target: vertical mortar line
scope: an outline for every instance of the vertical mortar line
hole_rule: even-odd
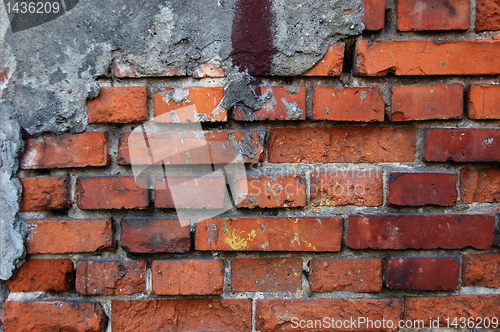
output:
[[[458,258],[459,262],[459,270],[458,291],[459,293],[462,289],[462,281],[463,275],[462,277],[463,263],[463,259],[464,253],[461,253]]]
[[[311,121],[312,120],[313,108],[313,98],[315,83],[312,81],[308,80],[305,84],[306,96],[306,122],[307,120]]]
[[[146,273],[146,293],[149,295],[153,294],[152,293],[152,272],[153,274],[152,268],[152,264],[153,260],[147,260],[146,262],[147,266]]]
[[[305,173],[306,187],[306,206],[310,204],[311,200],[311,169],[309,168],[307,168],[304,173]],[[313,168],[315,166],[308,166]]]
[[[309,263],[311,259],[309,258],[302,258],[302,296],[303,298],[307,298],[311,297],[311,292],[309,280],[307,276],[308,273],[310,275]]]
[[[389,191],[389,180],[391,169],[383,166],[381,170],[383,172],[382,176],[383,192],[383,196],[382,207],[388,207],[389,203],[388,201]]]
[[[476,11],[476,0],[470,0],[470,25],[468,31],[471,32],[475,33],[475,25],[477,12]]]
[[[251,323],[252,327],[252,332],[255,332],[256,330],[256,311],[257,303],[256,305],[257,299],[257,293],[254,293],[253,297],[252,298],[252,319]]]

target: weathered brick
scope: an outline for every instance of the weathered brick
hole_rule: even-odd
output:
[[[78,294],[85,295],[128,295],[138,293],[146,293],[146,262],[142,261],[79,261],[76,266],[76,278],[75,287]]]
[[[178,219],[122,219],[121,224],[121,237],[120,246],[128,252],[135,253],[149,253],[168,252],[181,253],[190,251],[191,245],[190,231],[189,227],[182,227]]]
[[[108,165],[110,160],[108,154],[107,141],[104,132],[90,132],[81,134],[70,134],[56,135],[48,134],[35,138],[28,138],[26,141],[26,147],[23,155],[21,159],[21,168],[26,169],[61,168],[68,168],[94,166],[104,166]]]
[[[86,332],[102,332],[106,331],[108,319],[99,303],[79,303],[59,301],[43,302],[36,301],[28,302],[21,302],[6,300],[3,307],[2,321],[4,325],[5,332],[24,332],[47,331],[63,331]]]
[[[308,128],[293,129],[289,128],[274,128],[270,130],[269,147],[269,162],[274,163],[376,163],[399,162],[413,162],[415,158],[415,128],[320,128],[316,129]]]
[[[71,260],[67,259],[51,259],[31,260],[32,259],[25,261],[17,271],[15,278],[7,281],[10,292],[30,292],[63,291],[68,291],[73,288],[74,274],[73,264]]]
[[[385,285],[389,288],[394,289],[432,291],[449,291],[458,289],[459,284],[460,264],[458,259],[450,258],[411,258],[405,257],[403,258],[395,258],[389,259],[386,263]]]
[[[113,236],[111,219],[84,219],[80,220],[66,219],[53,219],[51,220],[26,220],[26,223],[32,227],[27,240],[26,249],[28,254],[45,254],[68,253],[81,253],[112,249],[113,245]]]
[[[244,163],[249,163],[261,161],[263,157],[265,130],[246,130],[187,131],[147,132],[148,142],[146,142],[142,131],[132,132],[124,132],[120,134],[118,154],[117,158],[120,165],[137,165],[162,164],[209,164],[234,162],[236,158],[243,159]]]
[[[367,215],[349,216],[348,246],[353,249],[435,249],[439,248],[448,249],[460,249],[468,246],[478,249],[486,249],[492,246],[494,233],[494,218],[490,215]]]
[[[391,71],[400,76],[451,75],[500,75],[500,41],[489,40],[436,42],[429,40],[376,41],[358,40],[357,45],[356,68],[356,74],[362,76],[384,76]]]
[[[464,255],[463,260],[462,285],[465,286],[476,286],[494,288],[500,288],[500,254],[471,254],[469,255]]]
[[[253,208],[257,207],[264,208],[295,207],[301,207],[306,205],[306,180],[304,174],[297,174],[281,175],[277,174],[271,175],[264,175],[252,173],[245,174],[235,174],[234,181],[235,202],[238,208]]]
[[[404,302],[404,320],[420,320],[424,322],[425,326],[429,326],[431,318],[435,322],[439,317],[439,322],[442,327],[447,326],[447,322],[453,327],[451,324],[457,318],[457,328],[462,324],[461,319],[467,321],[469,317],[473,319],[474,327],[481,325],[479,320],[475,319],[479,317],[482,318],[489,317],[491,322],[491,318],[496,317],[500,317],[500,295],[465,295],[463,296],[431,297],[405,297]]]
[[[363,24],[365,25],[365,29],[374,31],[375,30],[380,30],[384,28],[385,24],[385,14],[386,0],[363,0],[364,8]]]
[[[99,96],[96,99],[87,101],[87,110],[89,123],[138,123],[147,121],[148,117],[147,102],[147,91],[146,87],[133,87],[129,88],[123,87],[118,88],[101,88]]]
[[[423,206],[427,205],[450,206],[455,205],[458,194],[456,187],[457,178],[457,174],[451,173],[415,173],[391,172],[389,179],[389,192],[388,199],[390,204],[404,206]]]
[[[328,49],[326,53],[320,61],[311,69],[302,76],[340,76],[341,72],[342,72],[344,55],[345,45],[339,43],[335,43]]]
[[[306,97],[305,86],[283,86],[269,87],[257,86],[253,88],[258,96],[264,101],[264,107],[256,111],[248,111],[239,106],[233,107],[233,119],[240,121],[271,120],[305,120],[306,116]]]
[[[160,300],[140,301],[134,300],[112,301],[112,322],[113,330],[124,332],[151,331],[197,331],[201,328],[206,331],[223,331],[227,332],[250,331],[252,324],[252,299],[183,299],[181,300]]]
[[[312,292],[331,292],[335,291],[356,292],[382,292],[382,259],[321,259],[313,258],[309,263],[310,272],[309,277],[310,287]]]
[[[59,177],[29,177],[19,178],[22,186],[22,193],[20,207],[20,212],[65,209],[71,207],[71,201],[68,190],[69,182],[69,176],[61,176]]]
[[[500,85],[471,85],[469,93],[469,102],[468,115],[470,119],[478,120],[481,119],[500,119]]]
[[[400,319],[402,306],[400,299],[324,299],[304,300],[258,299],[257,303],[256,322],[256,330],[264,332],[275,331],[347,331],[396,331],[398,328],[386,328],[390,324],[395,327]],[[372,322],[385,320],[385,328],[375,328]],[[343,324],[344,328],[335,329],[335,322]],[[368,320],[372,320],[371,325],[367,325]],[[351,321],[356,324],[351,326]]]
[[[217,67],[216,66],[205,63],[206,64],[200,64],[193,73],[192,76],[196,78],[215,77],[225,77],[225,72],[224,70]]]
[[[374,171],[327,171],[323,172],[311,173],[310,196],[310,203],[314,206],[341,206],[345,205],[368,206],[378,206],[382,205],[383,199],[383,173]]]
[[[475,21],[476,25],[475,27],[476,31],[495,30],[500,30],[500,0],[476,0],[476,19]]]
[[[294,293],[302,290],[302,258],[236,258],[231,261],[231,287],[233,292],[290,292]]]
[[[313,93],[313,101],[312,120],[319,120],[344,121],[367,122],[379,122],[384,121],[384,116],[385,104],[380,93],[380,89],[376,88],[355,88],[333,87],[315,87]]]
[[[469,0],[396,0],[397,22],[397,30],[402,31],[440,30],[468,30],[470,21],[470,9]]]
[[[445,162],[451,160],[457,162],[496,162],[500,161],[500,129],[487,129],[449,128],[437,128],[435,129],[427,129],[425,132],[423,161],[430,162]]]
[[[396,86],[392,87],[392,100],[391,121],[404,121],[421,120],[444,119],[461,119],[463,115],[463,85],[459,84],[439,84],[437,85],[426,85]]]
[[[152,290],[154,294],[161,295],[213,295],[222,293],[224,284],[224,261],[219,259],[213,260],[190,259],[186,260],[153,261],[152,266]]]
[[[160,88],[154,97],[155,118],[155,122],[166,123],[212,122],[223,122],[227,121],[227,111],[220,103],[224,96],[224,87],[192,87],[190,88]]]
[[[148,179],[144,177],[139,177],[136,179],[133,177],[79,177],[77,180],[77,201],[79,208],[84,209],[143,209],[147,208],[149,204],[148,185]]]
[[[462,202],[468,204],[475,202],[487,203],[498,202],[500,201],[500,169],[484,169],[480,170],[472,169],[462,169],[460,175],[460,189]]]
[[[223,217],[213,218],[198,222],[196,234],[196,250],[231,251],[340,251],[342,232],[342,217],[292,217],[288,218],[282,217]]]
[[[224,208],[226,195],[226,183],[224,175],[211,174],[198,177],[169,176],[166,178],[157,178],[155,181],[155,207],[160,208],[174,208],[197,209],[219,209]]]

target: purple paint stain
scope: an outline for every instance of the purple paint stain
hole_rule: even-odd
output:
[[[232,46],[233,50],[231,54],[234,66],[238,67],[240,71],[247,71],[251,75],[256,76],[269,74],[271,70],[272,61],[275,50],[273,44],[273,25],[272,0],[239,0],[236,7],[232,31]]]

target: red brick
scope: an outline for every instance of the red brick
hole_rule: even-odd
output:
[[[71,201],[68,190],[69,182],[69,176],[61,176],[59,177],[31,177],[19,178],[22,185],[22,193],[20,207],[20,212],[37,211],[50,210],[65,209],[71,207]]]
[[[427,205],[450,206],[455,205],[458,194],[456,187],[457,179],[457,174],[451,173],[415,173],[391,172],[389,180],[389,203],[394,205],[407,206],[423,206]]]
[[[470,119],[478,120],[481,119],[500,119],[500,85],[471,85],[469,93],[469,104],[468,115]]]
[[[5,332],[24,332],[47,331],[97,332],[102,332],[106,331],[108,319],[99,303],[73,303],[61,301],[43,302],[34,301],[32,302],[20,302],[7,300],[4,304],[2,321],[4,325]]]
[[[472,169],[462,169],[460,175],[461,179],[460,188],[462,202],[468,204],[475,202],[487,203],[498,202],[500,201],[500,170],[496,169],[484,169],[480,170]]]
[[[413,162],[415,158],[415,128],[322,128],[318,129],[308,128],[293,129],[289,128],[274,128],[270,130],[269,147],[269,162],[274,163],[376,163],[399,162]]]
[[[343,121],[366,122],[380,122],[384,121],[385,104],[380,93],[380,89],[376,88],[355,88],[333,87],[316,87],[313,92],[313,103],[312,120],[319,120]]]
[[[222,293],[224,284],[224,264],[223,260],[206,260],[192,259],[190,260],[160,261],[153,261],[152,266],[152,290],[154,294],[161,295],[213,295]]]
[[[430,162],[445,162],[451,160],[457,162],[496,162],[500,161],[500,129],[491,129],[443,128],[437,128],[435,129],[427,129],[425,132],[423,161]]]
[[[402,31],[440,30],[468,30],[470,22],[470,11],[469,0],[396,0],[397,20],[397,30]]]
[[[494,288],[500,288],[500,254],[473,254],[471,255],[464,255],[463,260],[462,285],[465,286],[476,286]]]
[[[28,254],[45,254],[68,253],[79,253],[94,252],[102,250],[110,250],[113,246],[113,236],[111,219],[85,219],[81,220],[65,219],[53,219],[51,220],[26,220],[26,224],[31,225],[31,230],[27,240],[26,249]]]
[[[140,123],[148,120],[147,99],[147,91],[146,87],[135,87],[129,88],[122,87],[118,88],[102,88],[99,95],[96,99],[87,101],[87,110],[89,123]]]
[[[362,76],[384,76],[389,72],[393,72],[399,76],[452,75],[500,75],[500,41],[488,40],[436,42],[429,40],[378,41],[359,40],[357,44],[356,74]]]
[[[148,179],[144,177],[139,177],[135,179],[131,177],[81,177],[77,181],[77,201],[79,208],[84,209],[143,209],[147,208],[149,204],[148,185]]]
[[[176,68],[172,66],[167,67],[166,71],[156,74],[145,74],[138,70],[134,66],[127,62],[122,62],[115,59],[114,70],[115,77],[120,78],[129,78],[152,77],[167,77],[182,76],[186,76],[186,72],[185,68]]]
[[[349,216],[348,244],[349,248],[356,249],[459,249],[469,246],[478,249],[486,249],[492,246],[495,226],[493,216],[487,215],[366,215]]]
[[[224,96],[224,87],[214,87],[210,88],[206,87],[193,87],[188,89],[178,88],[160,88],[154,97],[155,117],[155,122],[166,123],[214,122],[223,122],[227,121],[227,111],[220,103]]]
[[[342,206],[346,205],[367,206],[378,206],[382,205],[383,199],[383,173],[372,171],[326,171],[311,174],[310,203],[314,206]]]
[[[226,182],[223,174],[217,175],[210,174],[198,177],[169,176],[168,178],[157,178],[155,181],[155,207],[160,208],[170,208],[201,209],[220,209],[225,207],[226,189]],[[173,192],[175,199],[172,196]]]
[[[254,112],[245,111],[242,107],[237,106],[233,108],[233,119],[240,121],[271,120],[306,120],[306,97],[305,86],[285,86],[267,87],[257,86],[253,88],[258,96],[264,101],[264,107],[261,109]]]
[[[389,259],[386,263],[385,285],[389,288],[394,289],[410,290],[433,291],[449,291],[458,289],[459,284],[460,264],[458,260],[453,258],[408,258],[395,258]]]
[[[232,163],[238,155],[243,158],[243,162],[248,163],[261,161],[263,157],[265,130],[234,130],[200,131],[179,131],[157,132],[147,133],[149,148],[147,146],[142,131],[134,132],[124,132],[120,133],[119,149],[117,158],[120,165],[128,165],[132,163],[136,165],[148,165],[152,163],[150,153],[153,155],[153,164],[199,164]],[[129,151],[133,151],[132,160]]]
[[[447,321],[453,327],[451,324],[457,317],[458,327],[462,324],[461,319],[467,321],[469,317],[473,318],[474,327],[481,325],[479,320],[474,320],[477,318],[490,318],[490,322],[493,317],[500,317],[500,295],[466,295],[462,296],[434,297],[405,297],[404,302],[404,320],[420,320],[424,322],[425,326],[429,326],[431,318],[435,322],[439,318],[440,326],[447,326]]]
[[[227,217],[225,218],[213,218],[198,222],[196,234],[196,250],[235,251],[340,251],[342,232],[342,217],[317,218],[309,217]]]
[[[476,0],[476,25],[475,27],[476,31],[495,30],[500,30],[500,0]]]
[[[201,328],[206,331],[223,331],[227,332],[250,331],[252,324],[252,299],[182,299],[180,300],[160,300],[140,301],[134,300],[112,301],[113,312],[112,317],[113,330],[124,332],[151,331],[197,331]]]
[[[391,121],[404,121],[421,120],[444,119],[461,119],[463,115],[463,85],[459,84],[441,84],[437,85],[394,86],[392,89],[392,102]]]
[[[190,228],[181,226],[180,221],[176,219],[122,219],[121,224],[121,239],[120,246],[128,252],[135,253],[153,253],[166,252],[181,253],[189,251],[191,247]]]
[[[242,258],[243,259],[236,258],[231,261],[231,287],[233,292],[290,292],[294,293],[302,290],[302,271],[303,267],[301,258]]]
[[[301,207],[306,205],[306,180],[304,174],[277,175],[264,175],[249,173],[245,174],[237,174],[234,178],[234,182],[235,202],[238,208],[253,208],[257,207],[264,208],[295,207]]]
[[[382,292],[382,259],[319,259],[313,258],[309,263],[310,272],[309,277],[310,287],[312,292],[331,292],[335,291],[356,292]]]
[[[146,262],[140,261],[79,261],[76,266],[76,278],[75,287],[78,294],[85,295],[128,295],[138,293],[146,293]]]
[[[105,166],[109,164],[108,148],[106,138],[104,132],[90,132],[81,134],[70,134],[56,135],[48,134],[35,138],[28,138],[26,141],[26,148],[21,160],[21,168],[26,169],[61,168],[68,168],[94,166]]]
[[[15,278],[7,281],[10,292],[35,292],[58,291],[68,291],[73,288],[74,276],[73,264],[71,260],[67,259],[44,259],[40,260],[28,260],[17,270]]]
[[[327,299],[301,300],[289,300],[257,299],[256,326],[256,330],[264,332],[277,331],[358,331],[396,331],[397,328],[387,329],[387,321],[392,321],[392,326],[396,327],[401,315],[402,302],[398,299]],[[372,321],[380,321],[385,320],[385,328],[376,328],[371,325],[365,325],[368,318]],[[341,322],[347,328],[335,329],[335,321]],[[352,320],[356,325],[351,325]],[[315,320],[318,325],[314,326]]]
[[[316,65],[302,76],[340,76],[341,72],[342,72],[344,55],[345,45],[339,43],[335,43],[329,48],[323,57]]]
[[[385,12],[386,0],[363,0],[364,8],[364,13],[363,22],[366,30],[380,30],[384,28],[385,24]]]
[[[204,64],[200,64],[197,68],[193,73],[192,76],[196,78],[215,77],[225,77],[225,71],[215,66],[206,63]]]

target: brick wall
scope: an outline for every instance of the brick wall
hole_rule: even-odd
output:
[[[499,0],[454,1],[408,0],[385,1],[365,0],[364,35],[332,46],[323,60],[303,77],[262,77],[252,85],[264,107],[249,116],[242,107],[224,108],[221,102],[225,95],[225,74],[220,68],[200,67],[197,79],[185,77],[140,77],[133,69],[117,64],[110,78],[102,78],[100,96],[87,102],[89,125],[84,133],[27,137],[19,175],[23,188],[21,216],[32,227],[26,244],[28,259],[8,283],[10,294],[3,307],[4,331],[191,331],[195,330],[226,331],[332,330],[322,318],[371,320],[375,323],[334,329],[341,331],[396,331],[398,320],[421,320],[426,325],[454,323],[477,327],[500,315],[500,234],[497,221],[500,210],[500,33],[500,4]],[[230,179],[221,172],[202,177],[206,165],[231,162],[242,151],[246,171]],[[175,174],[166,180],[148,171],[134,178],[134,161],[145,165],[152,160]],[[136,149],[142,142],[131,134],[147,122],[149,144],[167,158],[156,160],[146,149]],[[173,185],[193,181],[193,191],[173,194]],[[180,211],[193,214],[192,220],[177,220]],[[224,194],[232,181],[237,195]],[[207,145],[196,153],[201,138]],[[203,133],[192,125],[200,122]],[[322,319],[322,327],[310,325]]]

